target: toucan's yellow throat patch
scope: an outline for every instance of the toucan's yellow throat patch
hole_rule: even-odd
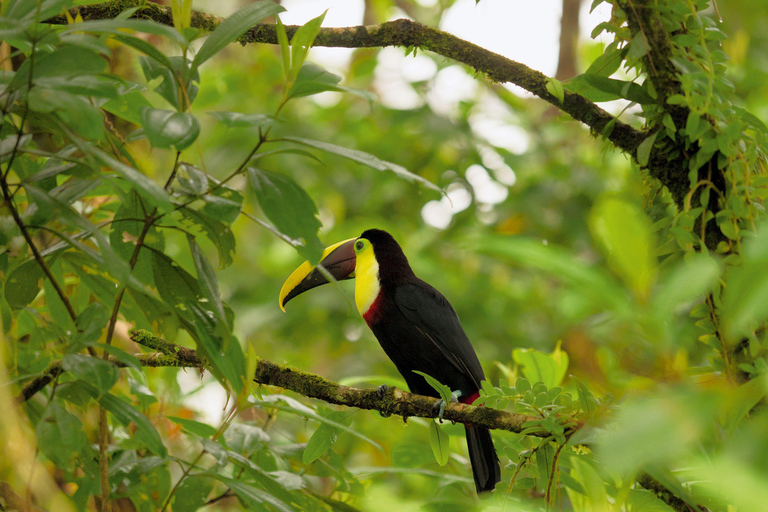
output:
[[[356,258],[355,279],[355,300],[357,308],[361,315],[365,315],[378,296],[380,291],[379,270],[379,265],[376,259],[373,247],[370,241],[363,238],[358,238],[355,242],[355,254]]]

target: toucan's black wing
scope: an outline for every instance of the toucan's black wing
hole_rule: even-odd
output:
[[[433,342],[440,354],[445,358],[447,363],[454,367],[458,372],[472,380],[479,390],[480,382],[484,377],[482,367],[474,350],[461,325],[458,317],[452,306],[442,294],[429,284],[420,280],[412,283],[398,285],[394,294],[394,300],[403,315],[429,339]],[[439,375],[431,375],[434,377],[439,379]]]

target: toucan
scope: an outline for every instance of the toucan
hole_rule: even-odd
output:
[[[401,247],[388,232],[378,229],[368,229],[358,237],[340,242],[325,249],[319,264],[325,271],[306,262],[293,272],[280,290],[279,303],[283,312],[287,302],[303,292],[329,282],[328,275],[338,280],[355,278],[355,300],[357,308],[382,347],[404,378],[411,392],[428,396],[439,397],[438,392],[417,371],[427,374],[450,388],[462,403],[471,404],[479,397],[480,384],[484,377],[483,369],[453,307],[441,293],[415,275]],[[489,429],[466,424],[466,436],[476,489],[478,493],[492,490],[500,480],[500,467]]]

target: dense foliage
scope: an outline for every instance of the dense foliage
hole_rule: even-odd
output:
[[[593,29],[614,39],[605,46],[585,42],[581,75],[568,80],[547,79],[544,92],[522,79],[542,100],[522,100],[486,78],[496,74],[471,61],[475,74],[435,54],[429,40],[386,58],[405,67],[404,52],[433,72],[400,85],[416,98],[411,108],[390,107],[371,92],[382,84],[386,50],[357,49],[342,78],[307,60],[312,44],[322,44],[322,15],[296,30],[279,23],[280,6],[268,0],[249,4],[219,24],[191,12],[191,2],[173,2],[172,26],[156,4],[114,2],[96,6],[72,0],[5,0],[0,9],[2,49],[0,155],[0,257],[2,333],[0,352],[0,509],[103,510],[404,510],[761,511],[768,502],[767,373],[768,229],[763,229],[766,195],[765,61],[754,60],[768,49],[759,27],[768,20],[759,0],[739,0],[717,10],[703,0],[611,0],[612,18]],[[251,381],[260,358],[287,364],[351,386],[404,385],[350,304],[346,283],[307,294],[281,314],[276,297],[282,281],[303,258],[316,263],[325,244],[351,237],[372,226],[390,230],[403,246],[417,274],[450,298],[489,376],[478,403],[531,417],[521,430],[493,432],[504,474],[492,496],[475,497],[461,427],[416,417],[407,420],[333,405]],[[439,81],[459,74],[472,91],[443,105],[434,100]],[[418,20],[435,25],[451,3],[400,3]],[[263,21],[276,23],[277,44],[232,44]],[[477,128],[487,120],[517,128],[517,149]],[[596,130],[597,102],[620,100],[615,120]],[[181,370],[176,345],[194,348],[206,368]],[[128,332],[140,328],[173,343],[150,350]],[[390,2],[369,2],[366,20],[385,21]],[[581,119],[592,129],[551,116],[552,105]],[[424,222],[437,210],[445,223],[439,229]]]

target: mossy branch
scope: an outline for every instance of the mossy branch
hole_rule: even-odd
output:
[[[376,25],[334,28],[322,27],[314,42],[314,46],[354,48],[378,48],[390,46],[415,47],[435,53],[466,65],[494,82],[515,84],[541,98],[588,126],[594,134],[602,135],[609,124],[614,125],[606,136],[615,146],[635,158],[637,148],[646,134],[618,120],[612,115],[582,96],[566,90],[562,102],[546,89],[551,78],[538,71],[450,34],[407,19],[400,19]],[[113,18],[125,9],[136,7],[142,2],[138,0],[116,0],[111,2],[78,7],[78,11],[84,20]],[[246,32],[239,40],[242,44],[255,43],[277,44],[276,27],[271,24],[261,24]],[[133,16],[172,25],[171,8],[146,2]],[[195,11],[192,16],[191,26],[208,31],[213,30],[223,18]],[[299,26],[285,26],[289,40]],[[59,16],[47,22],[61,24],[66,23],[65,16]]]
[[[413,394],[390,386],[383,393],[376,389],[363,389],[346,386],[328,380],[321,376],[262,359],[257,363],[253,380],[260,384],[274,386],[290,390],[307,397],[319,399],[332,404],[378,411],[387,416],[394,414],[405,418],[413,416],[427,418],[437,417],[436,398]],[[448,421],[473,424],[491,429],[520,433],[527,427],[526,423],[540,418],[506,412],[488,407],[480,407],[456,403],[451,403],[446,406],[443,418]],[[159,352],[135,355],[145,367],[193,367],[205,369],[207,364],[198,357],[195,351],[168,342],[144,330],[131,331],[131,337],[134,342]],[[63,372],[61,361],[53,361],[43,374],[26,384],[18,398],[22,402],[30,398]],[[111,357],[110,361],[121,367],[126,365]],[[547,437],[546,432],[530,434]]]

